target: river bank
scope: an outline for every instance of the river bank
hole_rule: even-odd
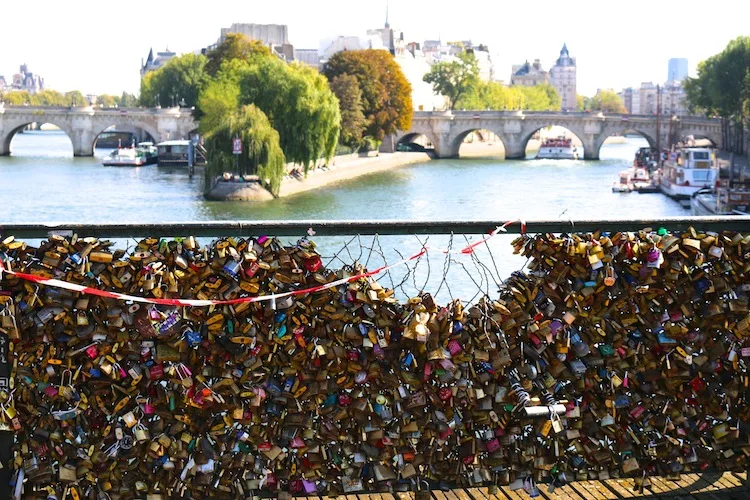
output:
[[[279,194],[279,198],[290,196],[340,182],[408,165],[429,161],[432,157],[427,153],[405,152],[381,153],[374,157],[363,157],[351,155],[334,158],[328,166],[320,167],[310,171],[306,177],[287,176],[282,181]],[[218,201],[224,200],[239,201],[261,201],[273,199],[271,193],[261,186],[259,182],[218,181],[206,194],[206,199]]]

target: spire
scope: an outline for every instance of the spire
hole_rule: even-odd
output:
[[[389,4],[387,1],[386,9],[386,13],[385,28],[388,29],[390,28],[389,19]]]
[[[564,44],[560,54],[563,55],[569,55],[569,53],[565,42]]]
[[[151,48],[148,56],[146,62],[147,65],[153,62],[153,48]]]

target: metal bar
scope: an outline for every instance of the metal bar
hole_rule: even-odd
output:
[[[63,223],[59,224],[21,223],[0,224],[0,233],[4,237],[12,235],[18,238],[45,238],[52,234],[77,234],[81,236],[106,237],[165,236],[183,236],[210,237],[244,235],[304,236],[310,228],[319,236],[366,234],[393,235],[414,234],[485,234],[503,224],[504,220],[460,221],[377,220],[340,221],[330,220],[270,220],[266,221],[221,221],[161,223],[132,223],[98,224]],[[750,233],[750,216],[719,217],[667,217],[656,219],[592,219],[572,221],[558,220],[526,220],[526,232],[531,233],[591,232],[599,230],[612,232],[637,231],[647,228],[657,229],[663,227],[671,231],[683,231],[693,226],[697,231],[716,231],[732,230]],[[507,227],[508,234],[521,234],[521,223],[514,223]]]

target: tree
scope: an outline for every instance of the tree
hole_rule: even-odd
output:
[[[559,110],[561,106],[561,99],[552,85],[544,84],[529,87],[523,86],[505,86],[497,82],[484,82],[480,81],[459,99],[457,106],[463,109],[474,110],[528,110],[532,111]]]
[[[279,134],[271,125],[266,115],[256,105],[247,105],[226,115],[224,121],[206,135],[206,146],[209,153],[209,166],[206,171],[209,186],[214,177],[228,170],[233,170],[236,161],[239,175],[256,174],[274,196],[278,196],[282,179],[285,174],[285,157],[279,143]],[[242,154],[235,156],[232,151],[232,140],[237,137],[242,140]]]
[[[227,33],[225,40],[214,49],[209,52],[205,69],[206,73],[212,77],[217,75],[224,61],[238,60],[243,61],[247,61],[254,58],[261,58],[271,56],[270,49],[257,40],[253,40],[241,34],[233,33]]]
[[[68,101],[64,95],[57,91],[51,90],[45,90],[38,92],[30,97],[30,104],[38,106],[69,106]]]
[[[456,56],[456,60],[448,62],[439,62],[433,65],[430,70],[423,78],[424,81],[431,84],[435,93],[443,95],[448,99],[450,109],[453,110],[458,102],[464,94],[468,93],[479,81],[479,72],[478,61],[472,52],[461,52]]]
[[[13,91],[2,94],[2,101],[9,105],[18,106],[26,104],[31,104],[31,95],[26,91]]]
[[[184,101],[184,106],[191,107],[197,103],[199,95],[207,80],[205,68],[207,61],[206,57],[201,54],[197,55],[189,53],[171,59],[162,67],[155,71],[147,73],[141,80],[141,90],[140,101],[142,106],[153,106],[157,103],[164,107],[180,105]]]
[[[589,108],[589,104],[590,98],[581,95],[577,95],[576,98],[576,110],[580,112],[582,112],[588,109]]]
[[[111,95],[103,94],[98,96],[97,97],[97,103],[99,106],[104,108],[115,107],[117,106],[118,98]]]
[[[138,98],[134,95],[123,91],[122,95],[121,95],[117,104],[120,107],[128,108],[131,107],[138,107]],[[149,106],[151,105],[146,105]]]
[[[621,98],[612,90],[599,90],[595,96],[591,98],[590,108],[594,110],[599,110],[605,113],[615,113],[626,114],[627,110],[622,102]]]
[[[338,99],[341,118],[341,143],[355,148],[361,145],[364,131],[367,124],[366,119],[362,110],[362,93],[356,78],[347,74],[343,74],[333,78],[330,85],[331,89]]]
[[[329,82],[339,75],[347,74],[356,78],[362,94],[362,107],[367,123],[365,134],[379,141],[399,130],[410,130],[413,114],[413,106],[411,96],[411,86],[393,57],[389,52],[382,50],[359,50],[355,51],[341,51],[330,58],[323,71]]]
[[[90,105],[88,101],[80,91],[72,91],[70,92],[66,92],[64,96],[65,104],[69,106],[81,107]]]
[[[309,67],[299,64],[287,64],[272,55],[245,61],[235,59],[224,62],[220,71],[201,93],[198,106],[201,111],[201,130],[205,133],[223,125],[226,116],[245,105],[253,104],[265,113],[270,123],[279,132],[279,142],[287,160],[303,165],[305,172],[320,158],[330,159],[333,155],[339,138],[340,116],[338,102],[324,77]]]

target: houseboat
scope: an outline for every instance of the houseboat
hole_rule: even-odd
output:
[[[614,184],[612,188],[612,192],[629,192],[633,191],[644,192],[653,192],[654,186],[653,182],[649,173],[645,168],[634,166],[619,173],[619,179]]]
[[[730,186],[728,180],[722,180],[717,188],[706,188],[699,190],[691,196],[691,211],[693,215],[706,216],[731,215],[749,215],[750,209],[750,186],[745,184],[741,185]]]
[[[689,200],[691,196],[701,189],[708,187],[714,187],[719,176],[719,171],[712,150],[708,148],[688,147],[682,147],[670,152],[667,159],[664,163],[660,177],[660,188],[663,193],[675,199],[682,199]]]
[[[579,159],[579,152],[576,146],[572,145],[572,139],[562,136],[552,139],[545,139],[542,144],[537,154],[537,159]]]
[[[158,166],[189,166],[191,163],[190,158],[192,146],[190,140],[172,140],[159,143],[156,145],[158,153]]]

